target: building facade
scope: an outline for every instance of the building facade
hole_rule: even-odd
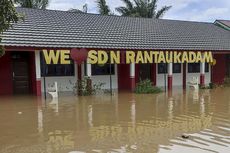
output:
[[[6,49],[6,54],[0,58],[0,95],[11,94],[35,94],[39,96],[50,86],[56,81],[58,84],[59,91],[67,92],[71,92],[76,82],[86,76],[91,78],[93,83],[105,83],[104,89],[114,88],[120,91],[125,90],[134,90],[136,84],[141,80],[150,79],[154,85],[161,87],[167,86],[167,89],[171,89],[175,86],[186,89],[188,82],[194,77],[198,77],[200,84],[207,84],[211,83],[222,84],[227,73],[229,60],[228,55],[230,52],[230,32],[210,23],[168,20],[148,19],[127,17],[107,16],[67,12],[63,11],[41,10],[21,8],[17,8],[17,11],[25,15],[25,20],[13,25],[13,28],[4,33],[2,43]],[[208,63],[170,63],[128,64],[121,62],[121,64],[106,64],[102,65],[82,63],[77,63],[73,61],[69,64],[53,64],[47,65],[44,61],[42,50],[71,50],[72,48],[91,50],[119,51],[124,53],[129,50],[136,51],[159,51],[198,52],[211,51],[215,60],[215,66]],[[125,60],[125,56],[121,55],[123,60]]]

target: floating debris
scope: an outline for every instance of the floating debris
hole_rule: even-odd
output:
[[[185,134],[184,133],[181,137],[184,139],[188,139],[189,137],[189,135]]]

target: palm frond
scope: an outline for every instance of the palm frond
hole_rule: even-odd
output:
[[[162,7],[159,11],[157,11],[155,18],[162,18],[162,16],[173,6],[166,6]]]
[[[151,0],[148,5],[148,16],[149,18],[153,18],[156,14],[157,4],[158,0]]]
[[[130,16],[130,14],[131,14],[129,9],[125,7],[119,7],[114,9],[123,16]]]
[[[46,9],[47,5],[48,7],[49,0],[14,0],[15,4],[17,4],[21,7],[32,8],[42,9]]]
[[[109,15],[111,11],[110,10],[109,6],[107,5],[105,0],[97,0],[97,6],[99,10],[99,13],[103,15]]]
[[[129,10],[133,9],[134,7],[133,3],[129,0],[120,0],[123,1],[123,2]]]

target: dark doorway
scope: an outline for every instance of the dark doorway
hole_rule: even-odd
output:
[[[130,65],[128,64],[119,64],[117,65],[118,69],[118,87],[119,91],[124,90],[129,90],[130,88]]]
[[[229,79],[230,75],[230,54],[226,54],[225,57],[226,55],[226,77],[228,77]]]
[[[151,80],[151,64],[140,64],[139,67],[139,80],[144,80],[148,79]]]
[[[13,71],[13,88],[14,94],[28,94],[30,93],[29,80],[29,53],[25,52],[12,52]]]

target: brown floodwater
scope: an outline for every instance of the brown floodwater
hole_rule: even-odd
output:
[[[199,92],[191,91],[184,92],[179,90],[174,92],[171,97],[164,93],[153,95],[138,95],[130,93],[121,93],[110,96],[109,94],[85,97],[69,96],[61,96],[58,100],[51,102],[51,98],[45,100],[27,96],[7,97],[0,97],[0,153],[104,153],[153,153],[157,152],[164,153],[183,152],[194,153],[213,152],[230,153],[230,88],[219,88],[212,90],[200,90]],[[188,139],[182,138],[182,134],[189,135]]]

